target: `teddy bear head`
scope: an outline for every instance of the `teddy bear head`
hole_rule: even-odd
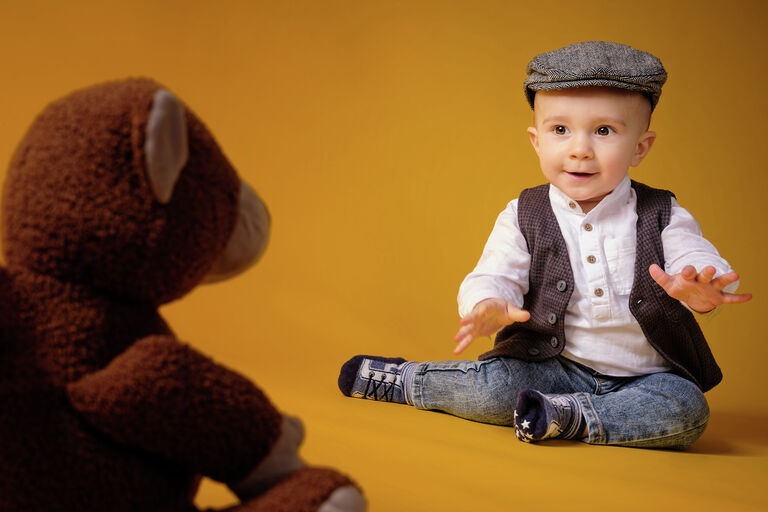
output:
[[[200,282],[234,274],[251,265],[262,253],[267,237],[269,216],[260,200],[239,177],[204,124],[170,92],[149,79],[132,79],[103,84],[77,91],[49,105],[32,124],[12,158],[3,191],[3,248],[7,265],[76,285],[83,285],[119,299],[162,304],[185,294]]]

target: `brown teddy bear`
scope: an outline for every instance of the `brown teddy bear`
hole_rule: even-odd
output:
[[[2,207],[5,268],[0,267],[0,511],[132,511],[194,511],[193,498],[202,475],[227,483],[243,501],[229,511],[364,511],[363,495],[348,478],[330,469],[307,468],[296,454],[303,433],[300,421],[281,415],[257,386],[176,339],[156,308],[185,294],[201,282],[218,280],[241,272],[258,259],[267,241],[269,217],[257,195],[241,180],[201,121],[171,93],[149,79],[117,81],[78,91],[48,106],[32,125],[13,156],[6,179]]]

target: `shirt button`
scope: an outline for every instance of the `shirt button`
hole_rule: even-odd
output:
[[[528,354],[532,356],[536,356],[540,353],[539,349],[535,348],[536,347],[532,347],[527,350]]]
[[[589,255],[586,259],[588,263],[594,264],[597,260],[595,256],[593,255]]]
[[[598,288],[594,290],[594,294],[598,297],[602,297],[604,293],[602,289],[600,288]]]
[[[568,204],[568,205],[571,209],[575,209],[576,207],[576,203],[572,201],[571,200]]]
[[[549,313],[547,319],[547,321],[551,324],[555,324],[557,321],[557,315],[554,313]]]
[[[584,225],[585,232],[586,231],[592,231],[593,227],[591,224],[588,223]]]
[[[556,286],[558,291],[562,292],[566,290],[567,288],[567,283],[565,280],[561,280],[559,281],[558,281]]]
[[[558,338],[554,336],[553,336],[550,341],[550,345],[554,348],[556,348],[558,345]]]

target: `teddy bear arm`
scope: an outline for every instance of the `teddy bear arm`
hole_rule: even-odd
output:
[[[244,476],[267,455],[280,434],[282,417],[264,394],[248,379],[225,368],[171,336],[150,336],[135,343],[103,369],[87,375],[67,387],[68,395],[72,405],[88,422],[117,441],[155,454],[180,464],[192,472],[226,482],[236,481]]]
[[[14,302],[12,289],[14,284],[6,268],[0,265],[0,355],[12,336],[13,327],[17,322],[17,312],[14,306]]]

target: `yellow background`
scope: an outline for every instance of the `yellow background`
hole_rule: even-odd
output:
[[[768,413],[764,300],[766,292],[766,142],[768,45],[766,3],[757,1],[533,2],[501,1],[89,1],[52,2],[0,0],[0,157],[6,162],[34,116],[49,102],[74,89],[106,80],[136,75],[153,77],[178,94],[208,125],[233,163],[268,203],[275,222],[271,245],[260,265],[231,282],[199,289],[163,310],[179,337],[257,381],[282,409],[302,416],[309,431],[303,454],[311,463],[332,465],[350,473],[365,489],[373,512],[394,507],[398,510],[510,510],[513,503],[540,510],[572,502],[629,509],[665,506],[751,510],[768,506],[759,484],[766,479]],[[401,407],[343,399],[334,384],[340,364],[354,353],[398,355],[414,359],[450,359],[457,322],[455,295],[461,279],[474,266],[497,213],[523,188],[543,182],[525,132],[532,116],[522,92],[525,64],[534,55],[578,40],[613,39],[659,55],[670,75],[652,123],[659,136],[650,155],[631,175],[637,180],[675,191],[679,201],[697,217],[706,235],[742,276],[741,290],[756,294],[752,303],[727,308],[702,323],[726,380],[708,395],[713,413],[710,428],[690,454],[592,447],[567,442],[532,447],[515,441],[511,431]],[[200,505],[229,503],[231,496],[221,487],[206,481],[199,497]],[[468,352],[472,358],[489,347],[479,341]]]

